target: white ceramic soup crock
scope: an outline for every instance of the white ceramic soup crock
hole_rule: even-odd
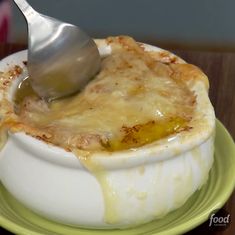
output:
[[[91,228],[125,228],[148,222],[161,217],[183,205],[191,195],[205,183],[213,163],[213,146],[215,122],[214,113],[205,88],[199,81],[193,88],[197,94],[198,112],[203,117],[206,124],[194,129],[191,134],[164,139],[133,150],[119,151],[111,153],[95,154],[88,163],[82,162],[73,153],[67,152],[63,149],[43,142],[23,133],[9,133],[8,140],[0,153],[0,178],[2,183],[15,198],[36,213],[55,221],[76,226]],[[0,62],[0,71],[6,71],[17,64],[26,70],[23,61],[27,60],[26,51],[22,51],[6,58]],[[11,101],[16,85],[21,80],[23,75],[20,75],[9,87],[7,91],[8,99]],[[97,41],[101,54],[109,54],[111,49],[103,40]],[[145,45],[146,50],[160,51],[155,47]],[[185,63],[180,58],[179,63]],[[93,168],[100,170],[94,172]]]

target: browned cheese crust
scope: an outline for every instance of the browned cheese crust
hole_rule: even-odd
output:
[[[13,132],[23,132],[49,143],[62,147],[70,151],[78,149],[92,151],[113,151],[139,147],[158,140],[191,129],[190,122],[192,120],[196,104],[196,97],[191,88],[195,81],[201,80],[208,89],[208,78],[195,66],[184,63],[178,58],[167,52],[146,52],[142,44],[136,43],[131,37],[121,36],[108,38],[104,41],[111,47],[113,53],[103,58],[101,71],[86,87],[80,94],[61,100],[55,101],[49,104],[35,96],[25,97],[16,111],[16,107],[4,97],[1,102],[2,114],[1,125]],[[19,66],[9,72],[1,75],[0,89],[5,89],[17,76],[21,72]]]

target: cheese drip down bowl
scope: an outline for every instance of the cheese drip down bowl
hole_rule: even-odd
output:
[[[101,40],[96,40],[100,53],[104,58],[103,67],[104,72],[98,75],[78,98],[72,98],[61,105],[54,103],[50,108],[49,119],[45,118],[44,108],[39,110],[32,105],[22,115],[17,113],[17,106],[14,99],[18,85],[27,75],[27,69],[24,63],[27,59],[25,51],[11,55],[0,62],[1,126],[0,179],[4,186],[15,198],[33,211],[47,218],[62,223],[80,227],[105,229],[133,227],[165,216],[170,212],[182,206],[193,193],[206,183],[213,162],[215,119],[214,111],[208,97],[208,79],[197,67],[188,64],[178,57],[161,49],[145,44],[137,44],[129,37],[115,37]],[[79,105],[91,98],[96,102],[94,107]],[[81,115],[74,114],[73,106],[79,111]],[[139,86],[144,77],[144,89]],[[141,73],[135,73],[137,67],[140,68]],[[130,72],[131,76],[128,80],[124,80]],[[75,132],[77,127],[84,132]],[[119,73],[116,77],[110,74]],[[60,109],[60,117],[56,112]],[[131,56],[126,58],[125,53]],[[24,107],[28,108],[27,101]],[[91,135],[91,129],[95,134]]]

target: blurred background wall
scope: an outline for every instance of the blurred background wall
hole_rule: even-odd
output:
[[[94,37],[104,37],[111,35],[127,34],[138,40],[169,48],[181,48],[231,51],[235,51],[235,0],[179,0],[175,1],[171,0],[28,0],[33,7],[40,12],[77,25]],[[12,14],[11,31],[9,40],[13,42],[26,42],[27,36],[27,28],[23,17],[13,3],[12,5]]]

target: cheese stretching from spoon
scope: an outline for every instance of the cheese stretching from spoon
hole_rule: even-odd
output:
[[[196,98],[193,91],[189,89],[187,82],[192,74],[201,73],[199,69],[192,65],[186,64],[163,63],[157,60],[152,52],[147,52],[138,44],[132,39],[128,37],[112,37],[106,39],[112,50],[111,54],[103,58],[101,71],[87,86],[82,92],[74,96],[48,103],[45,102],[35,95],[29,84],[27,78],[21,83],[15,95],[17,118],[11,125],[17,124],[17,131],[22,130],[31,135],[53,144],[64,148],[71,151],[78,149],[90,151],[114,151],[140,147],[147,144],[188,129],[195,109]]]

